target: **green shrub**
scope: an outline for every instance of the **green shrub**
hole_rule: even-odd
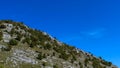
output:
[[[56,64],[57,65],[53,65],[53,68],[58,68],[58,65]]]
[[[76,55],[72,55],[72,59],[75,61],[78,59],[74,56]]]
[[[11,37],[15,32],[16,31],[12,28],[10,32]]]
[[[2,29],[6,28],[6,26],[2,24],[1,26],[0,24],[0,29]]]
[[[11,23],[15,21],[12,20],[0,20],[0,22]]]
[[[46,54],[43,54],[43,58],[46,58]]]
[[[59,58],[61,58],[65,60],[68,60],[69,56],[69,54],[68,56],[65,52],[61,52],[61,55],[59,55]]]
[[[21,23],[17,23],[17,26],[21,27],[20,28],[25,30],[26,31],[27,30],[26,26],[23,25],[23,22],[19,22]]]
[[[4,65],[0,65],[0,68],[5,68]]]
[[[47,45],[43,45],[44,49],[47,49],[49,50],[53,47],[49,44],[45,44]]]
[[[33,48],[35,45],[34,43],[31,43],[29,47]]]
[[[53,56],[57,55],[55,54],[57,53],[53,52]]]
[[[18,43],[19,42],[14,39],[12,39],[9,41],[9,45],[17,45]]]
[[[5,51],[10,51],[12,47],[9,45],[6,47],[2,47],[2,49],[0,50]]]
[[[86,67],[89,61],[87,58],[83,61],[85,62],[85,65]]]
[[[0,32],[0,42],[2,40],[3,34],[4,33]]]
[[[44,62],[42,64],[44,67],[48,65],[46,64],[48,63]]]
[[[43,57],[41,53],[39,53],[37,59],[41,60],[42,58],[43,60]]]
[[[21,42],[26,43],[30,45],[31,43],[31,41],[29,37],[27,37]]]
[[[43,54],[40,52],[37,57],[37,59],[42,60],[44,58],[46,58],[46,54]]]
[[[112,64],[111,62],[108,62],[104,60],[100,62],[103,64],[109,66],[113,65]]]
[[[20,35],[18,35],[15,39],[19,41],[21,40],[22,36]]]
[[[99,59],[94,58],[92,59],[93,63],[92,64],[93,68],[103,68],[100,64],[100,63]]]
[[[79,62],[79,64],[80,68],[83,68],[83,66],[81,62]]]

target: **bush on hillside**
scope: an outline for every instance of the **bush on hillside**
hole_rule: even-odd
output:
[[[19,42],[14,39],[12,39],[9,41],[9,45],[17,45],[18,43]]]
[[[109,66],[113,65],[112,64],[111,62],[108,62],[104,60],[100,62],[103,64]]]
[[[18,35],[15,39],[19,41],[21,40],[22,36],[20,35]]]
[[[3,34],[4,33],[0,32],[0,42],[2,40]]]
[[[81,62],[79,62],[79,64],[80,68],[83,68],[83,66]]]
[[[93,58],[92,61],[93,63],[92,64],[93,68],[104,68],[104,67],[100,65],[100,63],[99,59]]]
[[[2,29],[6,28],[6,26],[2,24],[0,25],[0,29]]]
[[[58,65],[56,64],[52,66],[54,67],[52,68],[58,68]]]
[[[1,50],[4,51],[10,51],[12,47],[9,45],[6,47],[2,47]]]
[[[64,52],[62,52],[60,56],[59,54],[59,58],[61,58],[65,60],[68,60],[69,56],[70,55],[68,55]]]
[[[49,50],[53,47],[49,44],[45,44],[47,45],[43,45],[44,49],[47,49]]]
[[[37,57],[37,59],[42,60],[44,58],[46,58],[46,54],[43,54],[40,52]]]
[[[42,53],[39,53],[37,59],[42,60],[43,58]]]

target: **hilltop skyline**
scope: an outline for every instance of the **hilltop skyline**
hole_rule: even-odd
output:
[[[98,1],[92,0],[91,1],[87,0],[63,0],[58,1],[56,0],[43,0],[45,1],[33,0],[28,1],[20,0],[14,0],[8,1],[10,0],[3,0],[5,1],[1,1],[0,7],[1,11],[0,12],[0,19],[11,19],[17,21],[21,21],[33,28],[34,28],[45,31],[46,32],[55,37],[59,40],[71,45],[72,45],[85,51],[90,52],[99,57],[100,56],[107,60],[108,60],[120,67],[120,60],[119,58],[120,56],[119,51],[120,53],[119,47],[120,49],[120,26],[119,28],[120,22],[119,24],[120,20],[120,8],[119,10],[120,5],[118,0],[102,0]]]

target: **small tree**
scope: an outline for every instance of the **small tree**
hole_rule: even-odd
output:
[[[48,65],[46,64],[48,63],[44,62],[42,64],[44,67]]]
[[[86,67],[89,61],[87,58],[83,61],[85,62],[85,65]]]
[[[61,55],[59,55],[59,58],[61,58],[65,60],[68,60],[69,56],[69,54],[68,56],[65,52],[61,52]]]
[[[29,47],[33,48],[36,44],[34,43],[36,42],[32,42]]]
[[[3,34],[4,33],[0,32],[0,42],[2,40]]]
[[[43,46],[45,50],[46,49],[50,50],[50,49],[53,47],[49,44],[47,44]]]
[[[22,36],[20,35],[18,35],[15,39],[19,41],[21,40]]]
[[[54,51],[53,54],[54,57],[56,55]]]
[[[9,41],[9,45],[17,45],[18,43],[19,42],[14,39],[12,39]]]
[[[2,29],[6,28],[6,26],[2,24],[3,25],[0,25],[1,30]]]
[[[46,58],[47,57],[46,54],[43,54],[43,58]]]
[[[3,64],[0,64],[0,68],[5,68]]]
[[[6,47],[2,47],[2,51],[10,51],[12,47],[9,45]]]
[[[83,68],[83,66],[81,62],[79,62],[79,64],[80,68]]]
[[[24,43],[26,43],[30,45],[31,43],[31,41],[29,37],[27,37],[23,40],[21,41]]]
[[[53,65],[53,68],[58,68],[58,65],[56,64],[57,65]]]
[[[39,53],[37,59],[42,60],[43,58],[42,53]]]

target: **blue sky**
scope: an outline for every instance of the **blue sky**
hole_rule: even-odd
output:
[[[4,0],[0,2],[0,19],[11,19],[17,21],[21,21],[25,23],[27,25],[33,28],[39,29],[45,31],[60,40],[71,45],[76,46],[76,47],[92,53],[97,56],[100,56],[107,60],[108,60],[120,67],[120,53],[119,55],[120,49],[120,5],[120,1],[118,0]]]

